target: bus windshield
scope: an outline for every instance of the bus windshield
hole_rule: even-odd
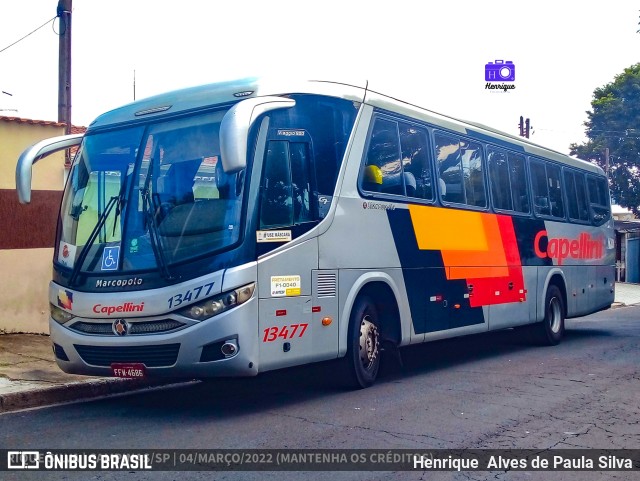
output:
[[[61,223],[55,258],[58,263],[79,272],[97,273],[107,271],[132,272],[159,268],[168,275],[173,264],[229,248],[239,240],[244,173],[225,174],[220,160],[219,127],[225,111],[218,111],[213,113],[89,135],[84,139],[73,165],[63,198],[60,215]]]

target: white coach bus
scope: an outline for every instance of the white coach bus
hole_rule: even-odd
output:
[[[614,297],[614,236],[607,179],[598,167],[477,124],[460,121],[357,86],[328,82],[306,82],[281,90],[252,78],[182,90],[141,100],[99,116],[84,134],[45,139],[24,152],[17,163],[17,185],[20,202],[29,203],[32,164],[50,153],[79,144],[60,207],[49,295],[51,308],[50,331],[57,363],[67,373],[124,377],[178,377],[249,376],[279,368],[339,358],[354,387],[366,387],[376,380],[383,343],[393,348],[432,340],[524,325],[541,344],[558,344],[564,332],[564,320],[610,307]]]

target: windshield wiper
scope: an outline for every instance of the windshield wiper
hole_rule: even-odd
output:
[[[88,254],[91,247],[94,243],[100,231],[104,225],[113,207],[121,202],[121,194],[110,198],[104,210],[100,215],[96,224],[91,232],[87,242],[82,249],[69,279],[69,287],[73,286],[83,264]]]
[[[150,241],[153,252],[161,274],[167,280],[174,280],[169,270],[162,246],[162,242],[160,238],[158,226],[156,222],[155,213],[156,209],[155,202],[150,191],[151,179],[153,174],[154,164],[154,157],[151,155],[147,169],[147,174],[141,192],[143,205],[144,217],[148,228]]]
[[[124,196],[126,189],[126,180],[121,186],[118,195],[110,198],[104,210],[100,215],[95,226],[91,232],[86,244],[82,249],[78,258],[78,260],[75,264],[71,275],[69,279],[69,286],[73,286],[76,279],[92,245],[93,245],[100,231],[103,227],[113,207],[116,206],[116,212],[114,220],[114,224],[113,235],[115,235],[117,221],[119,214],[123,211],[126,200]]]
[[[174,280],[168,267],[161,241],[158,227],[155,216],[156,207],[152,196],[149,191],[147,183],[146,182],[142,192],[143,209],[147,226],[149,233],[150,242],[162,276],[167,280]]]
[[[124,191],[122,189],[118,197],[118,201],[116,205],[116,209],[114,217],[112,237],[115,237],[118,219],[120,215],[124,209],[126,204],[126,200],[123,195]]]

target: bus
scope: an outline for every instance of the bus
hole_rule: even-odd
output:
[[[367,87],[327,81],[306,81],[284,86],[253,78],[185,89],[134,102],[99,116],[83,134],[51,138],[29,148],[19,157],[16,179],[20,202],[29,203],[32,164],[52,152],[78,145],[65,187],[59,213],[50,287],[50,334],[57,363],[64,372],[96,376],[204,378],[222,376],[252,376],[266,371],[334,359],[353,387],[365,388],[376,381],[383,352],[418,343],[509,328],[523,329],[539,344],[556,345],[564,335],[565,319],[609,308],[614,300],[615,246],[607,177],[599,167],[479,124],[458,120],[382,94]]]

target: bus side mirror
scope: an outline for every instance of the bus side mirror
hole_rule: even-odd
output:
[[[16,187],[20,204],[26,204],[30,203],[31,197],[32,165],[41,159],[51,154],[80,144],[84,134],[74,134],[70,135],[60,136],[43,140],[26,149],[19,157],[16,168]]]
[[[295,100],[276,96],[266,96],[246,99],[233,106],[223,117],[220,127],[220,146],[222,167],[228,175],[242,170],[246,167],[248,136],[251,127],[260,115],[266,112],[295,106]]]

